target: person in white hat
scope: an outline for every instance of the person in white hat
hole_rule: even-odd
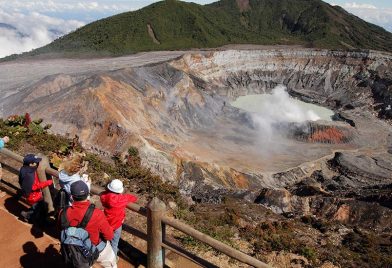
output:
[[[124,190],[122,181],[118,179],[113,179],[107,186],[107,191],[103,192],[100,197],[101,202],[104,208],[104,213],[106,216],[109,223],[114,231],[114,236],[111,242],[112,247],[115,254],[117,255],[118,251],[118,243],[121,236],[122,227],[125,217],[125,209],[128,203],[132,203],[137,201],[137,197],[131,194],[123,194]]]

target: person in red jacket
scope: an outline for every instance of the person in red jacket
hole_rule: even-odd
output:
[[[104,214],[101,210],[95,208],[90,220],[85,229],[89,234],[91,242],[95,245],[99,252],[99,256],[97,262],[104,267],[117,267],[116,261],[116,257],[109,242],[109,241],[113,239],[113,230],[109,224]],[[69,222],[70,226],[78,226],[81,222],[90,204],[90,200],[87,200],[89,193],[89,189],[87,185],[84,181],[79,180],[71,184],[71,189],[70,189],[73,200],[72,204],[66,211],[66,216]]]
[[[23,195],[26,199],[27,203],[31,206],[29,210],[21,212],[21,214],[25,220],[31,222],[36,221],[42,223],[46,220],[47,214],[47,205],[43,199],[42,189],[50,185],[52,185],[53,181],[49,180],[41,182],[38,177],[37,170],[39,163],[42,159],[38,157],[33,154],[27,154],[23,160],[23,165],[19,172],[19,183],[21,187]]]
[[[137,197],[131,194],[123,194],[124,189],[122,181],[115,179],[108,184],[107,188],[108,190],[102,193],[100,197],[101,202],[104,208],[104,212],[109,223],[114,231],[114,238],[110,241],[115,254],[117,257],[118,250],[118,246],[119,240],[121,236],[122,227],[125,217],[125,209],[128,203],[132,203],[137,201]]]

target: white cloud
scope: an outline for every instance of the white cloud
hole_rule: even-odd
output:
[[[92,1],[76,0],[0,0],[0,23],[3,23],[3,28],[0,24],[0,58],[11,54],[24,52],[40,47],[49,43],[61,35],[76,29],[91,21],[122,12],[140,7],[152,1],[148,0],[117,1],[99,0]],[[10,25],[15,28],[6,27],[4,24]]]
[[[72,0],[68,1],[61,1],[45,0],[31,1],[15,0],[11,1],[5,0],[0,0],[0,8],[22,12],[25,11],[38,11],[42,13],[51,12],[56,12],[63,13],[61,12],[72,11],[76,12],[84,11],[88,12],[91,11],[101,12],[103,13],[108,10],[114,11],[123,10],[121,11],[132,10],[136,7],[140,7],[145,1],[134,1],[122,2],[114,4],[113,5],[113,1],[79,1]],[[154,2],[152,1],[146,1],[148,2]]]
[[[351,2],[353,3],[345,3],[341,6],[344,8],[353,9],[377,9],[377,7],[371,4],[358,4],[355,2]]]
[[[378,25],[391,32],[392,32],[392,8],[380,8],[375,6],[371,4],[358,4],[355,2],[348,2],[340,5],[349,12],[355,15],[368,22]]]
[[[37,12],[33,12],[28,14],[19,13],[15,12],[11,13],[6,12],[0,8],[0,23],[3,23],[3,27],[0,27],[0,58],[11,54],[25,52],[40,47],[49,43],[61,35],[69,32],[84,25],[84,23],[76,20],[66,20],[50,17]]]

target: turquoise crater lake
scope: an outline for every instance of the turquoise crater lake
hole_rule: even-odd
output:
[[[332,121],[331,117],[335,114],[332,110],[313,104],[304,102],[290,97],[283,86],[279,86],[272,91],[272,94],[261,94],[241,96],[231,103],[232,106],[260,116],[271,121],[278,122],[295,122],[314,121],[321,120]]]

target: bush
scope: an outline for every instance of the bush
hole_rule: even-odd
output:
[[[317,252],[313,249],[306,246],[300,249],[298,253],[303,256],[307,258],[309,260],[313,262],[317,259]]]
[[[135,157],[139,157],[139,152],[137,148],[133,146],[131,146],[128,150],[129,157],[130,156]]]

